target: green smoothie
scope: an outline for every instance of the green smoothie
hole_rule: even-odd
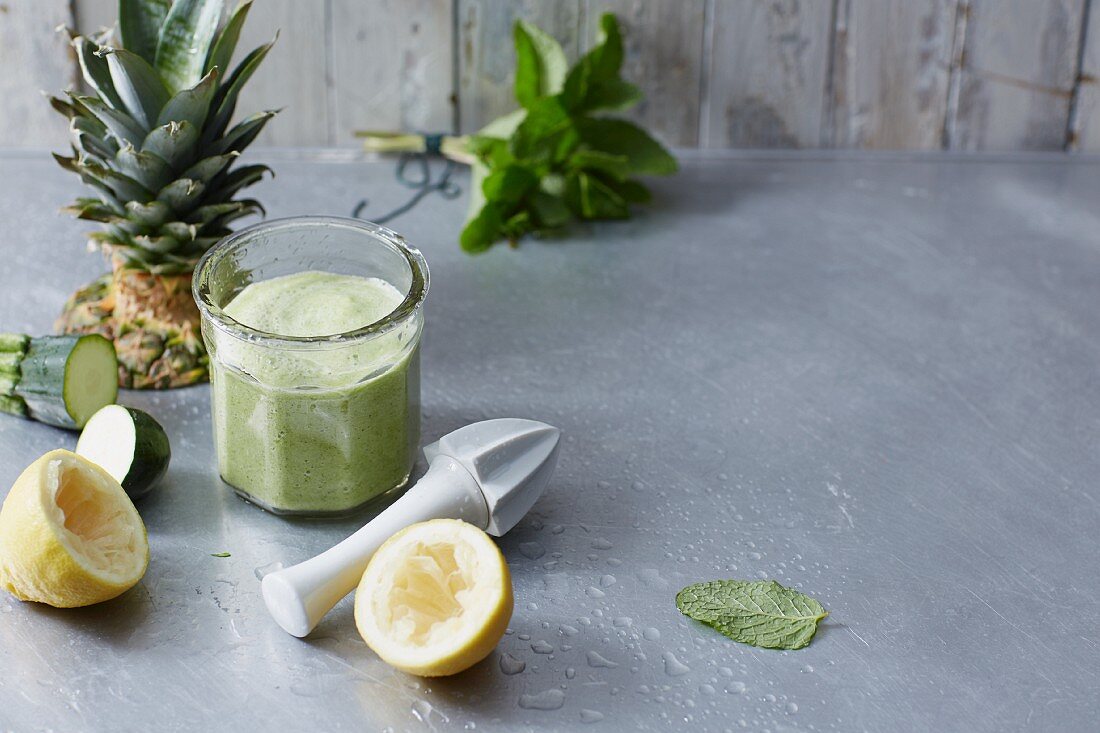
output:
[[[419,369],[418,336],[412,323],[370,338],[332,344],[304,344],[302,348],[270,345],[241,340],[223,341],[211,363],[214,426],[221,476],[249,500],[277,512],[334,513],[350,511],[408,482],[419,440]],[[309,271],[249,284],[227,304],[223,311],[236,321],[254,329],[283,336],[314,337],[338,334],[359,329],[388,315],[403,301],[403,294],[384,280]]]

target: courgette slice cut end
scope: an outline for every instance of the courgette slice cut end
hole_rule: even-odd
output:
[[[89,334],[79,338],[69,354],[65,364],[63,394],[65,408],[76,429],[83,428],[91,417],[100,409],[115,402],[118,394],[118,364],[115,350],[112,342],[97,334]]]
[[[161,425],[147,413],[137,409],[119,405],[108,405],[95,413],[88,421],[77,443],[76,453],[103,468],[120,483],[132,500],[140,498],[153,489],[166,472],[170,461],[170,445],[166,434]]]

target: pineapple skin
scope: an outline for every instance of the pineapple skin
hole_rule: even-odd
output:
[[[75,334],[97,333],[114,341],[119,363],[118,379],[120,387],[136,389],[165,389],[183,387],[208,381],[208,357],[200,335],[197,310],[193,317],[179,318],[170,314],[196,309],[190,293],[190,275],[156,276],[122,269],[107,273],[77,290],[68,300],[55,324],[58,333]],[[117,318],[119,300],[126,301],[129,282],[136,276],[142,279],[140,302],[148,304],[148,308],[131,313],[127,318]],[[151,295],[149,289],[159,291]]]

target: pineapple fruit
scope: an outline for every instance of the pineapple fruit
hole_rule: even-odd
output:
[[[199,332],[199,315],[191,294],[191,275],[200,256],[229,232],[235,219],[265,212],[257,200],[234,197],[271,170],[265,165],[233,165],[276,111],[263,111],[229,126],[239,94],[275,41],[254,49],[230,72],[229,64],[252,1],[245,0],[223,21],[223,0],[120,0],[117,40],[112,32],[70,38],[90,95],[67,92],[66,99],[51,97],[52,107],[68,117],[73,155],[54,157],[95,192],[65,209],[80,219],[99,222],[103,229],[90,234],[89,248],[104,251],[113,271],[77,291],[66,304],[56,326],[64,333],[99,333],[114,341],[119,360],[119,385],[134,388],[169,388],[200,382],[207,378],[207,358]]]

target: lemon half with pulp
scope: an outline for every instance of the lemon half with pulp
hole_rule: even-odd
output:
[[[355,594],[355,622],[366,643],[385,661],[402,671],[421,676],[443,676],[461,672],[485,658],[495,647],[503,635],[513,611],[513,595],[510,574],[502,553],[485,532],[461,520],[437,519],[408,526],[388,539],[371,558]]]
[[[67,450],[54,450],[37,459],[16,480],[0,509],[0,586],[21,600],[36,601],[63,608],[85,606],[114,598],[135,585],[145,573],[150,556],[145,526],[122,486],[102,468]]]

